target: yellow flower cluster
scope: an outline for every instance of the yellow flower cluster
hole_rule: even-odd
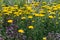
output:
[[[56,14],[56,11],[60,10],[60,4],[49,6],[51,5],[44,5],[39,8],[38,13],[35,7],[34,6],[36,6],[40,3],[38,2],[33,2],[33,3],[29,5],[27,4],[26,4],[22,7],[20,9],[18,5],[10,6],[1,5],[3,6],[2,7],[1,13],[3,13],[5,15],[10,15],[8,16],[12,15],[14,17],[18,17],[16,16],[20,17],[21,15],[21,19],[26,19],[27,18],[31,19],[35,17],[33,16],[40,17],[45,17],[43,16],[49,15],[49,16],[47,17],[51,18],[55,18],[57,16],[52,17],[54,16],[50,16],[49,14],[54,15],[52,14]],[[43,2],[43,4],[46,4],[46,2]],[[31,6],[32,4],[33,6]],[[3,14],[1,14],[1,15],[2,15]],[[27,15],[28,15],[28,16],[27,17]],[[26,16],[26,17],[25,18],[25,16]]]

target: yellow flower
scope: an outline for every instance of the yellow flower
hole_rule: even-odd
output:
[[[17,11],[21,13],[23,11],[21,9],[17,9],[19,10]]]
[[[6,21],[9,23],[12,23],[14,21],[10,19],[11,20]]]
[[[25,12],[26,14],[30,14],[30,12],[26,11]]]
[[[15,11],[15,8],[10,6],[10,10]]]
[[[7,12],[11,14],[13,12],[11,11]]]
[[[59,22],[56,22],[56,24],[59,24]]]
[[[47,8],[45,6],[41,6],[41,8]]]
[[[33,18],[33,16],[28,16],[28,18]]]
[[[9,13],[5,13],[3,14],[9,15]]]
[[[43,37],[43,40],[47,40],[47,38],[45,37]]]
[[[60,8],[60,4],[57,4],[56,6],[59,10]]]
[[[49,12],[51,12],[51,10],[46,11]]]
[[[21,15],[19,14],[21,13],[15,12],[13,13],[17,16]]]
[[[50,12],[50,14],[57,14],[54,12]]]
[[[35,27],[32,26],[28,26],[29,29],[33,29]]]
[[[33,19],[32,22],[35,22]]]
[[[46,16],[43,14],[39,14],[40,17]]]
[[[57,18],[60,19],[60,17]]]
[[[26,19],[26,17],[21,17],[21,19]]]
[[[43,9],[39,11],[41,12],[39,13],[45,13]]]
[[[59,9],[55,7],[54,9],[53,7],[53,10],[57,10]]]
[[[40,15],[36,13],[33,15],[38,16]]]
[[[53,10],[58,10],[57,6],[52,6]]]
[[[1,12],[0,14],[0,18],[2,16]]]
[[[23,29],[19,29],[18,32],[20,33],[24,33],[24,30]]]
[[[1,12],[8,12],[8,10],[4,10]]]
[[[46,4],[46,2],[41,2],[44,4]]]
[[[54,16],[50,15],[49,18],[55,18],[57,16]]]
[[[28,6],[27,5],[27,10],[32,10],[32,7]]]
[[[14,8],[17,9],[18,9],[18,5],[14,5]]]
[[[35,10],[31,10],[31,12],[35,12]]]
[[[2,7],[3,10],[8,10],[10,8],[8,7]]]
[[[40,4],[37,3],[35,3],[34,6],[36,7]]]
[[[49,10],[51,10],[53,8],[49,6],[45,7]]]

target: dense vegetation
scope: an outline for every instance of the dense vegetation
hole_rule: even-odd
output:
[[[32,0],[33,1],[29,0],[31,1],[25,0],[0,0],[0,40],[53,40],[53,38],[49,38],[48,35],[48,34],[53,32],[54,34],[57,33],[57,34],[60,33],[60,23],[59,25],[60,21],[60,1],[58,0],[59,1],[55,0],[51,1],[53,0],[44,0],[46,1],[42,0],[34,0],[36,1]],[[58,39],[59,38],[55,39],[58,40]]]

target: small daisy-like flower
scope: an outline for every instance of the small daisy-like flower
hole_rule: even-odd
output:
[[[50,15],[49,18],[52,18],[50,19],[57,17],[55,16]]]
[[[28,16],[28,18],[33,18],[33,16]]]
[[[45,37],[43,37],[43,40],[47,40],[47,38]]]
[[[19,29],[18,32],[20,33],[24,33],[24,30],[23,29]]]
[[[26,17],[21,17],[21,19],[26,19]]]
[[[29,29],[33,29],[35,27],[32,26],[28,26]]]
[[[32,22],[35,22],[33,19]]]
[[[14,21],[10,19],[11,20],[6,21],[9,23],[12,23]]]

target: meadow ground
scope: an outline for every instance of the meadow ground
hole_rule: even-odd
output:
[[[0,0],[0,40],[60,40],[60,0],[56,1],[58,0]]]

